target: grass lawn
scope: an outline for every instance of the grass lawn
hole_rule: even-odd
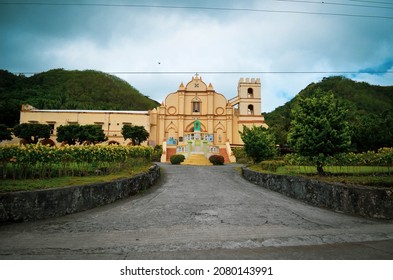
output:
[[[374,187],[393,188],[393,177],[392,175],[388,176],[380,175],[382,176],[318,176],[314,179],[331,182],[337,182],[347,184],[351,184],[364,185]]]
[[[335,175],[340,174],[357,175],[384,174],[393,173],[393,168],[385,166],[325,166],[324,171]],[[315,166],[285,166],[277,168],[277,173],[290,174],[314,174],[317,172]]]
[[[393,188],[393,167],[377,166],[327,166],[323,169],[330,175],[324,176],[319,176],[316,172],[316,167],[312,166],[284,166],[278,167],[276,172],[268,171],[263,169],[258,165],[253,165],[249,168],[259,172],[286,175],[293,175],[306,176],[318,180],[332,182],[338,182],[348,184],[354,184],[378,187]]]
[[[144,165],[132,167],[132,168],[116,173],[107,175],[97,176],[75,177],[63,177],[40,179],[12,180],[12,179],[0,180],[0,193],[8,192],[21,191],[55,188],[57,187],[72,186],[111,181],[117,179],[130,177],[143,172],[147,171],[151,165],[150,163]]]

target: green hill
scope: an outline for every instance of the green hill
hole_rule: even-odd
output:
[[[298,95],[290,101],[271,112],[265,114],[265,119],[267,123],[274,132],[277,140],[279,144],[285,145],[287,136],[290,126],[290,122],[292,118],[291,111],[294,107],[299,96],[308,97],[314,93],[316,88],[320,88],[325,92],[331,90],[337,99],[348,108],[348,114],[347,118],[352,128],[352,134],[353,150],[361,151],[375,149],[384,146],[393,146],[393,86],[381,86],[373,85],[363,82],[356,82],[350,79],[339,76],[325,78],[317,83],[312,83],[298,93]]]
[[[61,69],[55,69],[28,77],[15,75],[7,71],[0,70],[0,122],[12,127],[19,122],[19,113],[22,103],[26,103],[40,109],[73,109],[96,110],[148,110],[157,107],[159,103],[143,95],[129,84],[125,81],[115,76],[100,72],[91,70],[79,71],[69,71]]]

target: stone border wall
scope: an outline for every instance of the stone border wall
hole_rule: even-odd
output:
[[[365,186],[350,186],[345,184],[324,182],[297,176],[281,175],[261,173],[242,167],[242,174],[244,178],[253,183],[288,196],[305,202],[312,205],[348,214],[371,218],[384,219],[393,219],[393,194],[392,189],[382,188],[373,188]]]
[[[109,182],[97,183],[80,186],[75,186],[33,191],[15,192],[0,194],[0,223],[13,222],[21,222],[61,216],[86,210],[99,206],[111,203],[117,200],[134,195],[152,186],[160,176],[160,169],[158,165],[154,165],[146,172],[142,173],[130,178],[120,179]]]

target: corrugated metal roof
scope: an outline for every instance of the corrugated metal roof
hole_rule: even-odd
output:
[[[141,114],[146,115],[150,112],[148,111],[126,111],[106,110],[58,110],[40,109],[34,109],[29,111],[30,112],[44,112],[63,113],[97,113],[124,114]]]

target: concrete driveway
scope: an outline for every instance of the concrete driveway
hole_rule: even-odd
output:
[[[237,165],[231,165],[207,167],[199,166],[175,166],[161,163],[162,177],[155,187],[141,195],[91,210],[58,218],[41,221],[0,226],[0,259],[257,259],[261,258],[270,259],[393,259],[393,223],[354,217],[310,206],[250,183],[242,178]]]

